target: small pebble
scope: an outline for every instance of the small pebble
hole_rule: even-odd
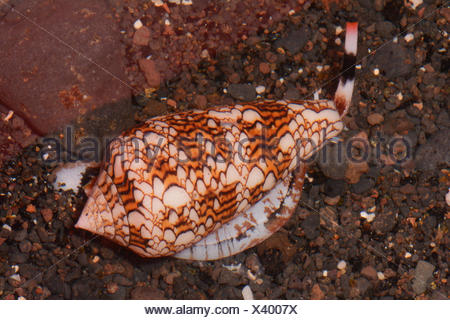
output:
[[[380,74],[380,70],[377,68],[376,67],[373,71],[373,73],[376,77],[377,76]]]
[[[255,275],[250,271],[252,270],[247,270],[247,275],[250,280],[255,281],[257,279]]]
[[[53,213],[51,209],[47,208],[45,208],[41,210],[41,214],[45,222],[49,222],[51,221],[53,217]]]
[[[257,93],[257,94],[261,94],[264,93],[266,88],[265,87],[265,86],[260,85],[262,86],[257,86],[255,89]]]
[[[210,57],[209,52],[207,49],[205,49],[200,53],[200,57],[203,59],[208,59]]]
[[[414,10],[423,3],[423,0],[407,0],[407,2],[412,9]]]
[[[320,287],[319,284],[316,283],[312,288],[311,291],[311,299],[314,300],[321,300],[325,298],[325,294]]]
[[[377,272],[377,275],[378,279],[382,281],[383,280],[385,280],[385,277],[383,272]]]
[[[14,111],[10,110],[7,115],[2,119],[7,122],[8,121],[13,117],[14,113]]]
[[[146,27],[144,26],[135,31],[133,38],[133,43],[140,46],[147,46],[149,42],[150,38],[150,30]]]
[[[414,292],[418,295],[423,293],[429,285],[433,278],[433,272],[435,268],[435,266],[427,261],[422,260],[417,263],[414,274],[414,279],[412,285]]]
[[[366,219],[367,222],[372,222],[375,218],[376,215],[373,213],[368,213],[365,211],[361,211],[360,216],[365,219]]]
[[[408,252],[406,252],[404,256],[404,257],[408,259],[409,258],[413,255],[412,254]]]
[[[403,96],[401,92],[400,92],[396,95],[398,100],[401,101],[403,100]]]
[[[419,103],[413,103],[413,107],[417,108],[419,111],[423,109],[423,103],[421,102],[417,102]]]
[[[222,267],[232,272],[237,272],[241,269],[241,265],[243,264],[240,263],[236,265],[222,265]]]
[[[92,261],[94,264],[99,262],[100,261],[100,257],[98,256],[94,256],[94,259],[93,257]]]
[[[414,39],[414,35],[412,33],[408,33],[404,38],[406,42],[409,42],[413,40]]]
[[[327,277],[328,275],[328,271],[326,270],[325,269],[322,273],[323,277]]]
[[[344,270],[346,267],[346,262],[343,260],[342,260],[338,262],[337,267],[339,270]]]
[[[378,276],[377,272],[375,268],[371,266],[365,266],[361,271],[361,275],[370,280],[375,280],[379,277]]]
[[[116,293],[119,287],[118,287],[117,283],[113,282],[108,282],[106,286],[107,288],[108,293],[112,294]]]
[[[450,206],[450,188],[449,188],[445,198],[447,206]]]
[[[249,285],[246,285],[242,290],[242,295],[244,300],[254,300],[253,292],[252,291]]]
[[[152,0],[153,5],[157,7],[159,7],[163,5],[165,3],[161,0]]]
[[[14,274],[9,277],[9,278],[15,281],[20,282],[21,278],[19,274]]]
[[[26,208],[26,212],[31,213],[36,213],[36,207],[32,204],[28,204]]]
[[[337,26],[335,30],[335,34],[338,35],[342,33],[343,32],[343,28],[341,26]]]
[[[9,230],[7,231],[12,231],[12,229],[9,225],[5,224],[2,226],[2,229]]]
[[[259,71],[264,74],[268,74],[271,71],[270,66],[268,63],[264,62],[263,62],[259,64]]]
[[[371,126],[377,125],[383,122],[384,120],[384,118],[382,114],[376,113],[372,113],[367,117],[367,121]]]
[[[140,29],[143,25],[142,21],[139,19],[135,21],[133,25],[133,26],[136,30]]]

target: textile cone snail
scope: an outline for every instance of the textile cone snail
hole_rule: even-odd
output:
[[[144,257],[174,256],[178,258],[198,260],[212,260],[234,255],[263,241],[280,228],[292,215],[300,198],[305,172],[305,160],[324,145],[327,140],[338,135],[344,126],[342,120],[350,105],[354,82],[354,65],[356,60],[357,38],[357,23],[347,23],[345,46],[344,70],[333,101],[324,100],[310,101],[265,101],[239,105],[216,107],[201,111],[189,111],[150,119],[144,124],[125,132],[110,144],[108,154],[76,227],[104,236],[134,251]]]

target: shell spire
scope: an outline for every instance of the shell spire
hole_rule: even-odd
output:
[[[307,160],[331,138],[339,134],[344,127],[342,118],[349,108],[354,81],[354,61],[348,58],[356,55],[357,24],[350,23],[347,27],[346,52],[343,65],[352,66],[343,73],[334,100],[301,101],[265,101],[216,107],[205,110],[182,112],[150,119],[140,126],[128,130],[110,143],[108,153],[76,226],[110,239],[144,257],[174,256],[178,258],[198,260],[213,260],[233,255],[252,247],[265,240],[282,227],[295,211],[301,195]]]

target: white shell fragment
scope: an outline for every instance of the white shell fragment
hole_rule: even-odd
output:
[[[409,33],[407,34],[406,34],[404,38],[406,42],[409,42],[413,40],[414,38],[414,34],[410,33]]]
[[[141,20],[139,19],[135,21],[133,25],[134,29],[137,30],[141,28],[142,26],[143,28],[143,24]]]
[[[261,94],[265,92],[266,89],[265,86],[259,85],[261,86],[257,86],[255,89],[257,93],[257,94]]]
[[[418,7],[423,3],[423,0],[407,0],[407,4],[414,10]]]
[[[339,270],[343,270],[346,269],[347,264],[346,263],[344,260],[340,260],[337,265],[337,267]]]
[[[377,272],[377,278],[382,281],[383,280],[385,280],[385,276],[383,272]]]
[[[54,171],[56,178],[53,183],[54,189],[62,189],[63,191],[72,190],[75,192],[77,192],[80,186],[83,175],[87,168],[92,166],[94,163],[88,163],[77,161],[78,162],[63,164],[65,165],[61,166]]]
[[[14,113],[14,111],[10,110],[9,110],[8,114],[5,116],[4,116],[3,120],[7,122],[8,121],[13,117]]]
[[[152,2],[154,6],[158,7],[163,6],[164,3],[163,0],[151,0],[151,2]]]
[[[249,285],[246,285],[242,290],[242,295],[244,300],[254,300],[253,292],[252,291]]]
[[[375,213],[368,213],[365,211],[361,211],[360,215],[362,219],[363,218],[367,220],[366,221],[370,223],[371,222],[375,219],[376,216]]]

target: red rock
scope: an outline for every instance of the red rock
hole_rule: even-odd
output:
[[[2,59],[0,59],[0,100],[3,104],[0,108],[1,112],[6,113],[10,110],[23,119],[25,123],[35,134],[42,135],[53,132],[72,122],[81,123],[89,111],[96,110],[107,105],[109,115],[114,113],[112,104],[121,104],[121,108],[125,110],[123,102],[130,104],[131,96],[130,87],[123,82],[125,61],[120,49],[120,35],[111,11],[106,2],[85,0],[75,1],[64,0],[44,1],[25,0],[15,4],[15,11],[10,10],[7,14],[8,19],[0,19],[0,41],[2,48]],[[17,12],[27,13],[26,19]]]
[[[160,72],[157,70],[155,62],[149,59],[140,59],[139,62],[140,69],[142,70],[145,76],[147,84],[151,87],[154,88],[158,88],[160,85],[161,79]]]
[[[150,38],[150,30],[146,27],[144,26],[135,31],[133,38],[133,43],[137,45],[143,46],[147,46],[149,42]]]
[[[1,163],[20,151],[24,147],[30,144],[36,140],[38,136],[32,132],[31,128],[27,125],[23,119],[15,113],[7,120],[9,115],[11,115],[9,108],[0,104],[0,117],[4,120],[0,122],[0,166]]]
[[[53,213],[51,209],[47,208],[45,208],[41,210],[41,214],[43,218],[46,221],[44,222],[49,222],[51,221],[53,217]]]

